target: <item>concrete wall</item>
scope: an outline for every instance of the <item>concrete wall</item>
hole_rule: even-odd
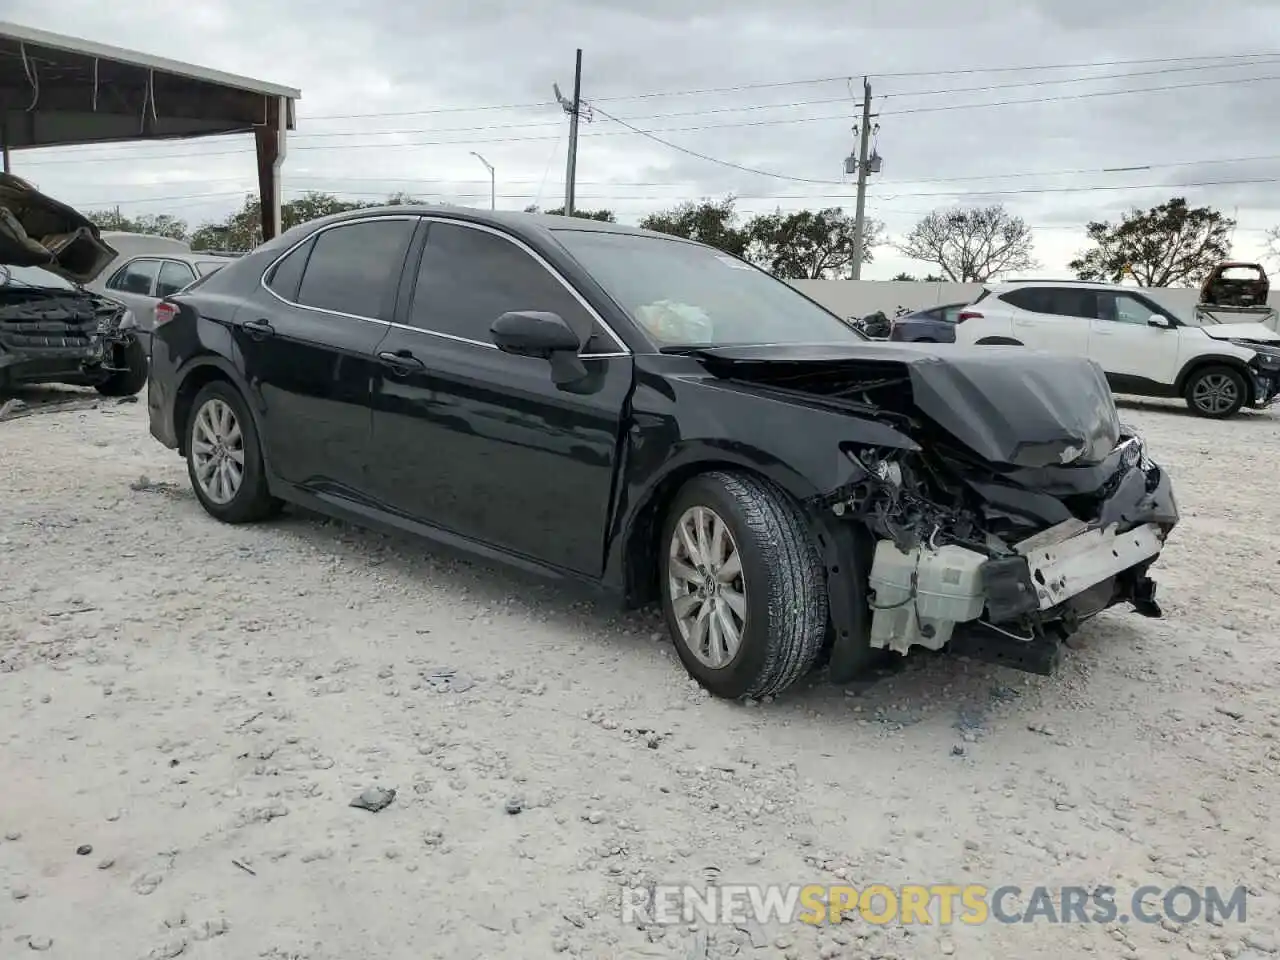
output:
[[[880,310],[891,318],[899,305],[915,310],[947,303],[970,302],[980,294],[983,284],[935,283],[900,281],[798,280],[790,282],[801,291],[842,317],[862,317]],[[1194,288],[1142,288],[1143,292],[1180,318],[1192,321],[1194,304],[1198,301],[1199,291]],[[1280,311],[1280,291],[1272,291],[1270,305]],[[1277,329],[1277,321],[1274,317],[1268,325]]]

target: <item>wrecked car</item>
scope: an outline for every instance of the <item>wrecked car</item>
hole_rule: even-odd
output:
[[[409,533],[529,570],[593,585],[635,607],[657,599],[684,667],[712,693],[731,698],[775,695],[819,665],[841,683],[895,652],[947,648],[1041,672],[1051,671],[1062,638],[1117,603],[1158,616],[1150,569],[1179,518],[1170,482],[1136,433],[1121,427],[1106,377],[1092,360],[1074,357],[870,341],[797,290],[739,259],[697,243],[633,228],[563,217],[410,206],[339,214],[296,227],[157,306],[148,398],[151,434],[185,458],[194,493],[209,515],[232,524],[264,519],[290,503],[366,526]]]
[[[107,397],[137,394],[147,382],[146,352],[134,333],[136,319],[124,305],[84,289],[117,254],[101,237],[97,227],[74,209],[40,193],[28,183],[10,174],[0,174],[0,391],[14,386],[56,383],[91,386]]]

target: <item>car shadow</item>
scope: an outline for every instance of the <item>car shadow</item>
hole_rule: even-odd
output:
[[[12,420],[34,415],[72,409],[89,409],[105,401],[94,389],[57,385],[43,386],[15,387],[0,391],[0,422]]]
[[[1116,407],[1139,411],[1164,413],[1196,420],[1204,420],[1187,408],[1184,401],[1141,398],[1126,396],[1115,396]],[[1239,423],[1274,423],[1275,420],[1269,409],[1257,409],[1245,408],[1226,422]]]
[[[916,651],[906,657],[886,653],[878,667],[854,683],[832,685],[822,666],[763,708],[790,720],[803,722],[816,714],[825,719],[898,730],[940,716],[957,729],[957,736],[980,736],[996,708],[1017,715],[1017,702],[1044,687],[1052,700],[1054,690],[1070,687],[1078,694],[1097,661],[1105,661],[1116,646],[1129,648],[1142,638],[1139,624],[1123,613],[1108,612],[1087,623],[1063,654],[1057,674],[1039,676],[942,652]],[[535,612],[542,623],[572,635],[594,635],[605,638],[615,652],[651,650],[656,642],[671,643],[658,604],[627,612],[585,586],[543,578],[412,537],[369,530],[291,506],[282,516],[265,524],[302,539],[310,546],[331,551],[340,545],[353,552],[347,559],[354,566],[378,567],[408,581],[428,581],[480,608]],[[747,703],[730,705],[744,710],[758,705]],[[683,672],[673,655],[670,669]]]

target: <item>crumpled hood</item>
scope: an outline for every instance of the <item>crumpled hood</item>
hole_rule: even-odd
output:
[[[1246,340],[1280,344],[1280,334],[1261,323],[1231,323],[1229,324],[1207,324],[1199,328],[1212,338],[1220,340]]]
[[[983,459],[994,464],[1033,468],[1069,463],[1099,463],[1112,452],[1120,436],[1120,425],[1112,394],[1102,369],[1090,359],[998,346],[957,347],[916,344],[839,343],[811,345],[773,345],[709,348],[695,354],[716,376],[767,384],[795,391],[857,399],[865,395],[871,403],[891,410],[905,407],[902,382],[885,381],[891,370],[907,377],[910,390],[910,406]]]
[[[25,181],[13,175],[0,173],[0,264],[42,268],[73,283],[86,284],[96,278],[117,255],[117,251],[102,240],[98,227],[76,210],[41,193]]]

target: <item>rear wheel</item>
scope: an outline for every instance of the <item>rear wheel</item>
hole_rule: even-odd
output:
[[[206,511],[225,523],[243,523],[264,519],[279,511],[281,504],[269,492],[255,424],[239,392],[226,381],[214,381],[205,385],[196,396],[186,428],[186,457],[193,490]]]
[[[773,484],[748,474],[718,471],[694,477],[678,494],[664,522],[660,578],[664,613],[679,655],[689,673],[711,693],[725,698],[760,697],[779,694],[811,669],[825,638],[828,618],[825,573],[806,520],[794,500]]]
[[[1247,386],[1243,377],[1237,370],[1221,364],[1205,367],[1193,373],[1186,384],[1184,396],[1189,408],[1199,416],[1215,419],[1223,419],[1235,415],[1247,400]]]
[[[95,389],[102,395],[108,397],[121,397],[137,395],[145,386],[148,378],[148,361],[145,349],[136,337],[131,336],[119,347],[115,350],[115,365],[123,368],[114,372],[106,379],[95,385]]]

